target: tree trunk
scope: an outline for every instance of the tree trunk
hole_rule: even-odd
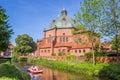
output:
[[[92,47],[93,59],[93,67],[95,64],[95,59],[94,48],[93,50],[94,46],[93,48],[94,45],[92,40]]]

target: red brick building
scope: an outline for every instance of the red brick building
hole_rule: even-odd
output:
[[[79,38],[79,42],[81,43],[77,43],[75,40],[75,36],[78,34],[74,34],[73,35],[72,30],[79,24],[74,22],[76,21],[68,16],[67,17],[67,12],[64,8],[61,12],[61,16],[57,17],[56,19],[52,21],[48,28],[44,30],[44,37],[41,39],[37,41],[37,46],[36,55],[39,56],[51,56],[52,54],[53,53],[57,55],[58,55],[59,52],[64,52],[66,54],[72,54],[78,56],[84,55],[84,53],[89,52],[91,52],[91,44],[90,42],[87,34],[84,34],[80,36],[78,36]],[[100,41],[98,37],[95,37],[96,42],[97,41]],[[82,30],[81,31],[77,31],[78,33],[82,31],[84,32],[87,32]]]

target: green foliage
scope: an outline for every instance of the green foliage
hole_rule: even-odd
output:
[[[14,51],[18,53],[22,53],[25,54],[34,52],[36,49],[36,44],[33,40],[32,37],[28,36],[30,35],[24,34],[22,35],[18,35],[16,39],[15,38],[16,46],[14,49]]]
[[[95,52],[95,56],[107,56],[107,53],[105,52]],[[91,52],[85,53],[85,56],[88,57],[92,57],[93,55],[93,53]]]
[[[75,57],[74,55],[67,55],[67,61],[72,62],[74,61]]]
[[[97,52],[99,51],[100,42],[98,41],[95,42],[94,51]]]
[[[101,18],[102,9],[101,11],[103,3],[102,1],[104,0],[85,0],[80,4],[81,6],[80,5],[80,10],[77,14],[76,16],[77,22],[78,20],[81,24],[82,25],[86,26],[85,27],[89,32],[88,36],[89,40],[92,44],[92,49],[94,48],[94,44],[93,46],[94,42],[94,37],[95,37],[94,33],[99,32],[99,30],[101,26],[102,25],[100,21],[102,17]],[[93,66],[95,62],[94,53],[93,51],[93,53]]]
[[[50,54],[53,56],[56,56],[56,54],[54,53]]]
[[[104,33],[105,36],[109,37],[110,40],[112,36],[112,39],[114,37],[115,38],[114,42],[115,46],[113,47],[117,52],[118,54],[119,48],[119,43],[118,45],[119,41],[120,27],[120,19],[119,21],[120,17],[120,4],[119,6],[120,2],[119,0],[104,0],[104,4],[103,7],[104,11],[101,15],[103,18],[103,22],[101,23],[104,23],[104,27],[103,25],[101,29],[102,35]]]
[[[88,57],[92,57],[93,53],[91,52],[89,52],[84,54],[86,55],[84,56]]]
[[[19,61],[20,60],[20,56],[16,53],[13,53],[12,58],[12,60],[17,61],[18,60]]]
[[[8,48],[9,38],[10,40],[12,33],[13,35],[13,29],[12,31],[11,27],[8,22],[8,16],[6,14],[5,8],[4,10],[0,5],[0,51],[4,51]]]
[[[86,30],[85,25],[78,25],[76,28],[79,30]]]
[[[29,76],[26,74],[21,72],[17,69],[16,68],[13,64],[7,62],[5,63],[0,64],[0,70],[1,68],[0,73],[0,80],[30,80],[30,76]]]
[[[64,56],[66,54],[64,52],[60,52],[59,51],[58,56]]]
[[[106,77],[113,80],[119,80],[120,78],[120,69],[119,71],[120,64],[109,64],[108,66],[104,66],[99,72],[99,76],[100,78],[105,77]]]
[[[107,56],[107,53],[105,52],[95,52],[95,56]]]
[[[116,50],[116,39],[114,38],[113,37],[112,44],[112,49],[115,50]],[[120,51],[120,36],[119,34],[117,40],[118,39],[117,45],[118,43],[118,51]]]
[[[75,29],[72,29],[71,32],[73,34],[75,34]]]

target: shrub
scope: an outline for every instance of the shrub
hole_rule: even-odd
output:
[[[89,52],[84,54],[86,55],[84,56],[88,57],[92,57],[93,53],[91,52]]]
[[[60,52],[59,51],[58,56],[64,56],[66,54],[64,52]]]
[[[95,54],[94,52],[95,56],[107,56],[107,53],[105,52],[95,52]],[[92,57],[93,55],[93,53],[91,52],[85,53],[85,56],[88,57]]]
[[[102,51],[103,52],[95,52],[95,56],[107,56],[107,53]]]
[[[20,56],[17,54],[15,52],[13,56],[12,54],[12,60],[20,60]]]
[[[54,53],[50,54],[53,56],[56,56],[56,54]]]
[[[70,61],[74,61],[75,56],[73,55],[67,55],[67,60]]]

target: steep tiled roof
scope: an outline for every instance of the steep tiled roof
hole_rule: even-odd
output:
[[[109,42],[105,42],[100,45],[104,47],[102,48],[111,48],[111,43]]]
[[[51,44],[43,44],[45,45],[40,45],[40,48],[50,48],[51,46]]]

